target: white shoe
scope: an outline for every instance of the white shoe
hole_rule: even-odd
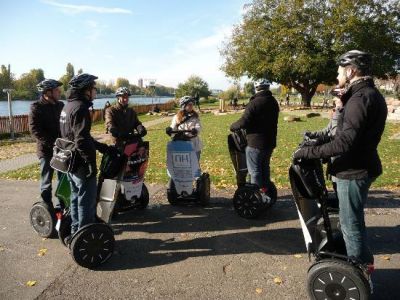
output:
[[[269,197],[266,193],[262,192],[260,192],[261,196],[261,200],[264,204],[268,203],[267,204],[271,202],[271,197]]]

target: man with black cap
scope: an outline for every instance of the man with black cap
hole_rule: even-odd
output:
[[[338,60],[338,78],[339,88],[346,88],[341,98],[343,105],[341,116],[338,120],[337,131],[332,140],[322,145],[302,148],[297,150],[294,154],[294,159],[302,159],[329,158],[335,156],[329,172],[336,177],[337,187],[337,193],[339,200],[341,230],[342,230],[348,256],[356,259],[365,264],[373,264],[373,256],[367,245],[367,238],[364,217],[364,205],[367,199],[370,184],[382,173],[382,167],[377,148],[384,130],[387,113],[387,107],[384,98],[375,86],[371,74],[371,56],[367,53],[356,50],[345,52]]]
[[[75,145],[76,156],[74,166],[72,171],[68,173],[71,189],[71,217],[72,221],[71,230],[71,236],[80,228],[87,224],[95,222],[96,210],[96,196],[97,190],[96,175],[97,171],[96,160],[96,150],[104,153],[110,151],[110,146],[96,141],[91,135],[91,119],[89,109],[93,104],[92,101],[95,99],[97,90],[95,81],[98,77],[84,73],[75,76],[69,81],[68,101],[61,113],[60,122],[61,137],[74,143]]]

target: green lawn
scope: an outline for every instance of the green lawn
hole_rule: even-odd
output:
[[[235,185],[234,172],[227,149],[226,138],[229,133],[229,125],[239,118],[239,114],[216,116],[209,114],[205,114],[200,117],[203,127],[201,135],[204,145],[201,160],[202,169],[210,173],[212,182],[218,189]],[[302,121],[289,123],[284,121],[281,113],[278,132],[278,145],[273,154],[271,162],[271,177],[278,187],[289,188],[288,175],[288,168],[290,164],[292,155],[302,137],[302,132],[309,130],[317,130],[326,126],[328,120],[320,117],[308,118],[302,117]],[[388,139],[395,133],[400,131],[400,124],[387,123],[379,150],[384,169],[383,175],[372,186],[397,190],[400,186],[400,159],[398,155],[400,151],[400,141]],[[150,141],[150,159],[149,168],[146,175],[146,181],[156,183],[167,183],[166,164],[166,145],[170,138],[165,133],[165,128],[169,123],[165,123],[149,129],[146,139]],[[37,164],[16,171],[0,174],[0,178],[27,179],[38,179]]]

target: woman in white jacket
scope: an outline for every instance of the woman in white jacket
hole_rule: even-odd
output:
[[[184,134],[192,141],[193,147],[197,154],[198,160],[200,160],[200,156],[203,145],[198,135],[201,130],[201,124],[199,119],[199,115],[193,110],[195,99],[189,96],[185,96],[180,99],[179,106],[180,104],[180,110],[173,118],[170,127],[167,128],[167,134],[170,134],[170,131],[174,130],[189,130],[192,131]]]

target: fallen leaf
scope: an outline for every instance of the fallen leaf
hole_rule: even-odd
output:
[[[295,254],[294,257],[297,258],[302,258],[302,255],[298,254]]]
[[[31,287],[36,285],[37,281],[31,280],[32,281],[29,281],[25,284],[30,287]]]
[[[46,254],[47,250],[46,248],[41,248],[38,253],[38,256],[44,256]]]
[[[42,242],[43,241],[47,240],[47,238],[42,238]]]
[[[279,277],[275,277],[274,279],[274,283],[279,285],[283,283],[282,279]]]
[[[224,274],[226,274],[231,270],[231,266],[229,262],[228,264],[223,266],[223,270]]]
[[[256,288],[256,290],[255,290],[257,294],[260,294],[264,291],[260,288]]]
[[[391,257],[388,255],[384,256],[381,258],[388,261],[390,261]]]

